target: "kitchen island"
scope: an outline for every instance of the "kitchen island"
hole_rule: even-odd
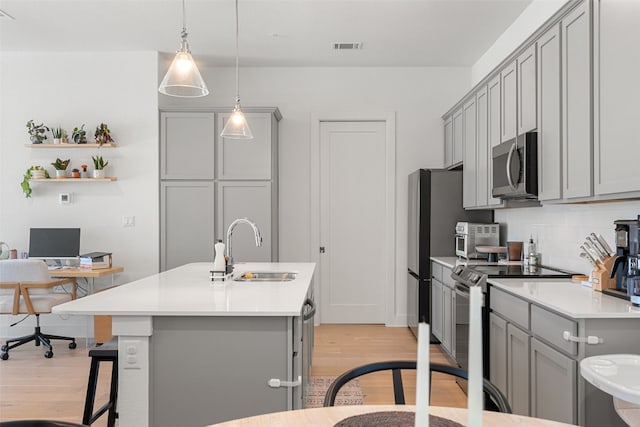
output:
[[[192,263],[55,307],[53,313],[80,315],[109,315],[113,317],[113,334],[118,337],[119,368],[118,409],[120,427],[200,426],[248,416],[303,407],[305,383],[308,379],[313,328],[312,280],[315,267],[314,263],[239,263],[235,265],[234,278],[248,272],[295,272],[297,277],[290,281],[249,282],[231,281],[216,284],[208,279],[213,263]]]

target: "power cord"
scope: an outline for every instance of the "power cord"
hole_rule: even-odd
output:
[[[10,325],[10,327],[12,327],[20,323],[30,316],[28,313],[27,315],[26,315],[20,320]]]

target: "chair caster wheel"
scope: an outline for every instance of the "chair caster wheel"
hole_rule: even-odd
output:
[[[70,342],[72,343],[69,343],[68,348],[71,349],[75,349],[77,346],[78,345],[74,342]]]
[[[52,358],[53,356],[53,352],[50,350],[49,350],[45,352],[44,355],[45,358]]]
[[[9,351],[8,350],[8,346],[5,344],[6,345],[2,345],[0,348],[0,351],[5,352]]]
[[[0,355],[0,358],[3,360],[8,360],[9,356],[10,355],[6,352],[2,352]]]

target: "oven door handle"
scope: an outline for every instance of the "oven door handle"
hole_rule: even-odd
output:
[[[468,298],[470,297],[470,293],[469,288],[465,286],[458,283],[456,283],[454,289],[455,293],[464,297]]]

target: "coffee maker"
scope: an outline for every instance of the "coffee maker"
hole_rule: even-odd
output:
[[[639,245],[640,214],[636,220],[617,220],[614,222],[615,226],[616,248],[616,259],[612,268],[611,274],[611,278],[615,277],[616,281],[616,291],[614,295],[618,296],[625,295],[635,305],[640,305],[640,278]]]

